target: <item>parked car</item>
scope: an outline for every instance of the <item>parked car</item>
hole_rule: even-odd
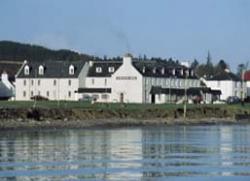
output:
[[[30,98],[33,100],[42,101],[47,101],[48,99],[48,98],[38,95],[36,95]]]
[[[87,95],[83,96],[83,97],[78,100],[81,101],[91,102],[93,98],[90,96]]]
[[[229,104],[236,104],[241,102],[240,98],[236,96],[229,96],[226,101],[228,105]]]

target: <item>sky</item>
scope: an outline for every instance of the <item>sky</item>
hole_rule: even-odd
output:
[[[70,49],[75,51],[92,55],[113,57],[111,56],[121,56],[127,52],[131,52],[134,56],[144,55],[158,57],[179,59],[181,61],[188,61],[192,62],[195,58],[200,62],[205,62],[209,50],[214,64],[223,59],[230,65],[231,69],[235,69],[239,63],[245,63],[250,60],[250,0],[0,0],[0,40],[8,40],[41,45],[54,49]]]

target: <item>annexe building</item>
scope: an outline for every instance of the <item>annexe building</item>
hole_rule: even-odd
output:
[[[221,92],[221,100],[227,100],[228,97],[232,96],[236,96],[243,99],[247,96],[247,91],[246,82],[242,81],[242,79],[227,69],[223,71],[225,72],[220,72],[220,73],[212,77],[205,80],[204,81],[207,87],[210,87],[216,90],[222,91]]]

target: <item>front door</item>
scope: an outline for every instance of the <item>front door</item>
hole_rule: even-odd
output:
[[[120,103],[123,103],[124,101],[124,93],[120,93]]]

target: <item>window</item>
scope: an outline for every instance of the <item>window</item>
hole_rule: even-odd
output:
[[[220,81],[217,81],[217,87],[220,87]]]
[[[40,64],[38,72],[40,76],[41,75],[44,75],[44,67],[41,65]]]
[[[23,91],[23,97],[26,97],[26,91]]]
[[[49,91],[46,92],[47,97],[49,97]]]
[[[158,94],[158,100],[161,101],[161,94]]]
[[[111,73],[113,73],[115,69],[113,68],[115,67],[109,67],[108,71]]]
[[[71,91],[68,92],[68,97],[71,98]]]
[[[26,80],[24,80],[23,83],[24,86],[26,86]]]
[[[161,70],[162,75],[166,74],[165,73],[165,69],[163,67]]]
[[[94,85],[95,81],[96,80],[92,79],[92,85]]]
[[[101,73],[102,72],[102,68],[100,67],[96,67],[96,71],[97,73]]]
[[[35,96],[34,95],[33,91],[31,91],[31,97]]]
[[[153,68],[153,72],[155,75],[156,71],[156,68]]]
[[[54,87],[56,84],[56,80],[54,80],[53,83]]]
[[[98,94],[94,94],[92,97],[94,101],[98,100],[99,99],[99,95]]]
[[[34,83],[34,80],[31,80],[31,84],[33,87]]]
[[[68,80],[68,85],[71,86],[71,80]]]
[[[27,64],[24,68],[24,73],[25,75],[29,75],[30,71],[29,66]]]
[[[105,87],[107,84],[107,79],[105,78],[104,83]]]
[[[103,94],[102,93],[101,98],[106,100],[107,98],[108,100],[108,94]]]
[[[41,83],[39,79],[38,81],[38,85],[39,87]]]
[[[69,67],[69,73],[70,75],[74,75],[74,67],[75,66],[71,65]]]

